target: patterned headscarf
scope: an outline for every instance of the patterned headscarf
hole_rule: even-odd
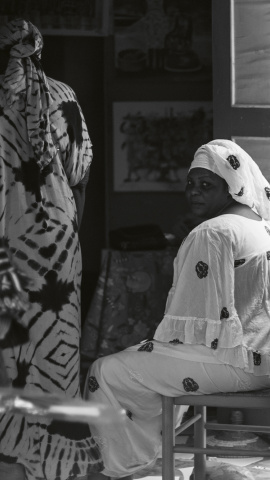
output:
[[[29,139],[37,162],[41,169],[48,165],[57,152],[56,148],[53,143],[50,129],[49,114],[49,108],[52,102],[47,79],[40,64],[41,52],[43,45],[43,39],[41,34],[37,28],[30,22],[22,19],[15,19],[5,25],[0,27],[0,50],[9,50],[9,60],[7,68],[4,75],[3,87],[5,99],[5,103],[4,107],[9,107],[15,102],[19,100],[21,96],[25,97],[26,120]]]
[[[204,168],[209,170],[218,175],[226,181],[229,188],[229,192],[234,200],[240,203],[245,204],[256,210],[261,217],[266,220],[270,220],[270,185],[262,173],[258,166],[248,154],[247,152],[234,142],[229,140],[218,139],[201,146],[195,153],[193,162],[191,164],[190,169],[195,168]]]

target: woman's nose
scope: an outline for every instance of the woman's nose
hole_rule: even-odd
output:
[[[197,186],[193,185],[190,191],[190,193],[192,196],[199,195],[201,192],[199,186]]]

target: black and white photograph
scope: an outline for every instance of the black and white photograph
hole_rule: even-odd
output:
[[[0,480],[270,480],[270,1],[261,0],[0,0]]]

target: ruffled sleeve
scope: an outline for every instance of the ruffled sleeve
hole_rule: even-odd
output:
[[[227,227],[222,230],[202,226],[203,224],[190,233],[180,248],[174,263],[174,274],[173,285],[169,293],[164,317],[157,329],[154,338],[160,341],[168,342],[177,339],[183,343],[198,344],[203,344],[215,350],[221,348],[230,349],[241,345],[243,340],[243,332],[241,323],[234,304],[234,238]]]

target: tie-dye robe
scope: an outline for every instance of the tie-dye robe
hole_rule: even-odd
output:
[[[83,116],[75,95],[71,88],[61,82],[47,78],[53,101],[49,115],[52,138],[58,153],[43,170],[37,163],[28,136],[25,108],[25,94],[10,107],[4,103],[3,77],[0,76],[0,237],[9,248],[17,265],[31,280],[29,295],[31,306],[22,319],[23,323],[29,326],[30,342],[20,347],[4,349],[4,358],[8,374],[14,387],[36,392],[63,394],[68,398],[80,396],[79,366],[80,311],[81,255],[78,236],[76,207],[71,188],[81,181],[92,160],[91,144]],[[27,480],[65,480],[71,476],[78,476],[103,469],[99,451],[86,425],[76,428],[73,423],[62,423],[42,418],[24,417],[18,414],[3,414],[0,418],[0,461],[17,462],[25,466]]]

